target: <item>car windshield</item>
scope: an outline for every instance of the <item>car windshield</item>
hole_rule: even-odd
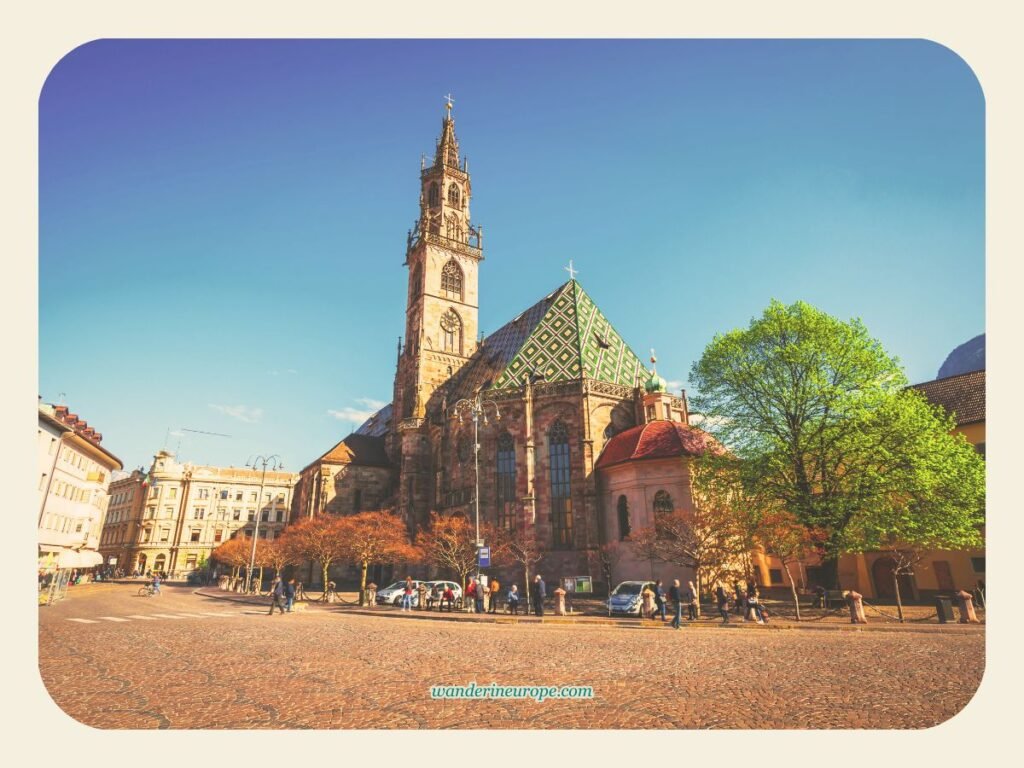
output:
[[[622,583],[616,587],[612,594],[615,595],[636,595],[640,593],[643,585],[638,583]]]

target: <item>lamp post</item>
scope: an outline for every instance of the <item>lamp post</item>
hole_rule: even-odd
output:
[[[478,553],[477,562],[477,578],[479,581],[479,549],[483,544],[480,538],[479,500],[479,423],[482,417],[485,427],[488,423],[486,410],[488,406],[493,406],[495,421],[500,421],[501,416],[497,403],[492,400],[483,398],[482,391],[478,390],[472,399],[463,398],[454,404],[453,408],[454,414],[461,425],[463,412],[468,413],[474,424],[474,465],[475,481],[474,496],[475,518],[475,545]]]
[[[262,511],[260,507],[262,500],[268,464],[274,472],[283,468],[283,464],[277,454],[269,456],[258,456],[245,466],[255,469],[258,465],[262,467],[261,483],[258,495],[250,559],[245,588],[246,594],[250,591],[252,575],[254,565],[260,518]]]

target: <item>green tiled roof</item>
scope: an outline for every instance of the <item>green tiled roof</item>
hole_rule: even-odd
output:
[[[545,299],[546,311],[490,386],[497,389],[522,386],[524,374],[531,370],[544,375],[547,381],[565,381],[585,377],[626,386],[637,386],[637,377],[647,373],[641,361],[624,342],[576,280],[570,280]]]

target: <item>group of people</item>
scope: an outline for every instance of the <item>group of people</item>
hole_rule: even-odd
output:
[[[276,576],[273,581],[270,589],[272,601],[268,615],[273,615],[275,606],[279,609],[280,614],[291,612],[294,604],[297,588],[295,578],[289,579],[286,583],[280,576]]]
[[[695,620],[697,616],[697,591],[692,582],[688,582],[687,587],[683,588],[679,579],[674,579],[672,585],[666,594],[663,581],[659,580],[655,583],[653,589],[649,586],[644,589],[641,596],[643,601],[642,610],[645,617],[653,619],[660,615],[662,622],[667,621],[666,609],[669,602],[673,604],[674,616],[671,626],[675,629],[680,629],[682,625],[682,609],[686,604],[688,613],[688,620]]]

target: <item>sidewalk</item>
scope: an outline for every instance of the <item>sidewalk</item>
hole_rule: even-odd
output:
[[[562,616],[547,613],[542,617],[523,614],[516,616],[503,613],[495,614],[479,614],[462,612],[412,611],[406,612],[387,606],[370,608],[355,606],[359,593],[339,593],[342,598],[350,603],[322,603],[315,600],[323,593],[307,593],[311,599],[302,602],[310,609],[386,619],[421,621],[441,621],[486,624],[527,624],[553,626],[575,625],[581,627],[614,627],[626,629],[671,630],[671,622],[624,617],[573,614]],[[877,620],[865,625],[856,625],[838,622],[793,621],[779,618],[762,625],[731,616],[728,625],[724,625],[716,614],[703,616],[695,622],[684,621],[682,631],[704,631],[712,628],[727,631],[780,631],[789,630],[867,632],[907,632],[930,633],[941,632],[974,633],[984,632],[984,625],[892,623]],[[211,588],[194,589],[195,594],[210,598],[267,606],[271,600],[266,596],[248,596]]]

